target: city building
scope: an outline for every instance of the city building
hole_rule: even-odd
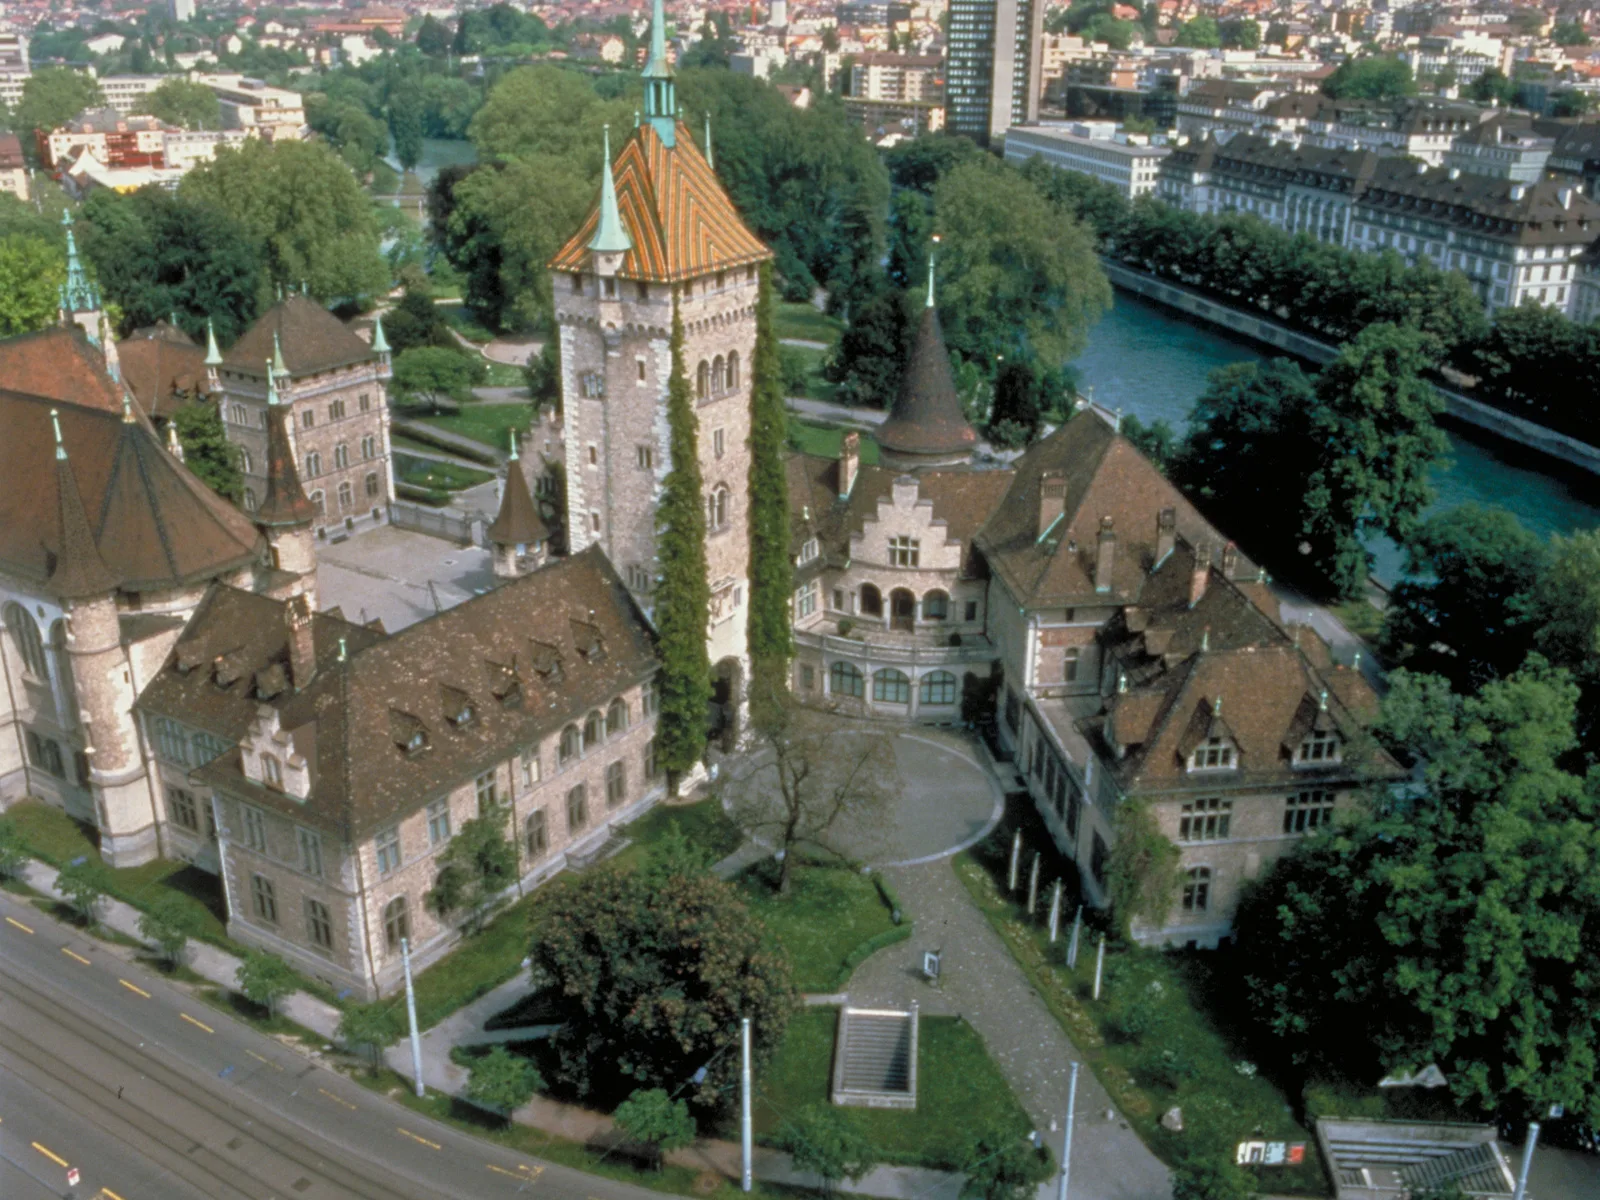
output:
[[[1042,45],[1044,5],[1037,0],[950,0],[946,76],[946,101],[948,125],[953,133],[969,136],[983,144],[1002,136],[1011,125],[1037,123],[1042,89]]]
[[[196,73],[192,79],[210,88],[216,94],[222,109],[224,128],[253,131],[267,140],[302,140],[307,134],[305,109],[301,93],[271,86],[259,80],[251,79],[237,73]]]
[[[942,57],[935,55],[893,54],[870,52],[857,56],[852,64],[848,94],[851,98],[882,102],[924,102],[943,103]]]
[[[40,159],[47,169],[54,169],[65,160],[77,157],[79,152],[88,151],[103,165],[114,168],[159,167],[163,165],[164,135],[168,127],[156,117],[125,115],[109,107],[86,110],[58,129],[36,132]]]
[[[19,138],[13,133],[0,133],[0,190],[24,201],[29,200],[30,196],[28,171]]]
[[[155,75],[106,75],[99,78],[100,88],[107,106],[124,115],[130,114],[144,103],[147,97],[170,77]]]
[[[1166,145],[1151,145],[1148,136],[1125,134],[1108,121],[1091,125],[1079,123],[1063,127],[1014,127],[1005,134],[1005,159],[1019,165],[1036,156],[1060,169],[1087,174],[1116,188],[1125,198],[1134,199],[1155,193],[1161,163],[1172,152]]]

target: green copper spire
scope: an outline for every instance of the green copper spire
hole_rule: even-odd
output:
[[[708,165],[714,169],[714,162],[710,112],[705,113],[705,155]]]
[[[510,448],[509,458],[513,463],[519,460],[519,448],[517,431],[514,429],[508,429]]]
[[[282,353],[278,333],[274,331],[274,353],[270,370],[277,375],[287,375],[288,371]]]
[[[219,367],[223,362],[215,336],[213,321],[208,317],[207,326],[207,349],[204,364],[208,367]]]
[[[649,58],[643,70],[645,85],[645,117],[665,145],[669,147],[675,146],[677,104],[672,68],[667,59],[665,30],[666,24],[663,0],[654,0],[653,7]]]
[[[372,344],[372,349],[375,354],[391,354],[391,347],[387,341],[380,315],[375,318],[374,333]]]
[[[267,378],[268,382],[267,403],[269,407],[275,407],[281,405],[276,381],[277,377],[272,362],[267,360]]]
[[[67,250],[67,280],[59,289],[60,307],[65,314],[98,311],[101,306],[98,289],[90,279],[81,262],[75,240],[71,211],[66,209],[63,213],[62,221],[65,231]]]
[[[55,457],[58,461],[67,459],[67,454],[65,450],[59,418],[58,409],[52,408],[50,412],[54,435],[55,449]]]
[[[927,293],[925,307],[930,308],[935,307],[935,269],[934,254],[930,252],[928,264],[928,272]]]
[[[600,212],[597,229],[589,244],[589,249],[597,253],[624,253],[631,249],[633,244],[620,219],[617,199],[609,152],[609,124],[604,129],[604,158]]]

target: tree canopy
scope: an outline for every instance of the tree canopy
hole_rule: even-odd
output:
[[[13,115],[12,124],[16,129],[25,132],[37,130],[49,131],[59,127],[84,110],[104,103],[104,98],[96,79],[85,73],[60,67],[42,67],[34,70],[23,86],[22,97]],[[32,146],[32,138],[23,139],[24,146]]]
[[[1323,92],[1336,99],[1366,99],[1381,100],[1410,96],[1416,94],[1416,83],[1410,66],[1401,58],[1389,56],[1368,56],[1346,60],[1322,85]]]
[[[163,82],[143,99],[135,111],[149,114],[167,123],[191,130],[218,129],[222,127],[221,107],[215,92],[207,86],[180,78],[172,78]]]
[[[49,241],[24,235],[0,236],[0,338],[44,328],[57,320],[59,313],[59,289],[66,279],[65,255],[61,248]]]

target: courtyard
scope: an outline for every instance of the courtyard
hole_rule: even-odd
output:
[[[318,605],[320,609],[340,608],[347,620],[364,624],[380,619],[386,631],[394,632],[492,589],[494,582],[490,550],[386,524],[367,529],[345,539],[318,544]]]

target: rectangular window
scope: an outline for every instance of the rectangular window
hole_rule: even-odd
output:
[[[215,759],[228,750],[229,746],[221,740],[202,732],[196,732],[191,739],[191,747],[196,765],[203,765]]]
[[[302,424],[304,428],[310,428],[314,426],[315,415],[313,410],[308,408],[302,412]]]
[[[541,762],[536,750],[531,747],[522,751],[520,758],[520,765],[523,788],[530,788],[539,782],[541,778]]]
[[[1333,819],[1335,800],[1335,793],[1327,790],[1315,789],[1300,792],[1287,798],[1284,816],[1283,829],[1284,834],[1294,834],[1306,832],[1328,825]]]
[[[1096,832],[1093,836],[1091,855],[1091,871],[1094,878],[1099,885],[1104,887],[1107,878],[1106,873],[1109,860],[1109,850],[1107,845],[1100,834]]]
[[[723,429],[719,428],[713,431],[713,442],[714,456],[717,460],[725,456],[725,434]]]
[[[803,542],[798,561],[802,564],[810,562],[819,557],[820,551],[819,541],[813,537]]]
[[[1225,839],[1229,836],[1233,801],[1219,798],[1206,798],[1184,803],[1181,810],[1178,840],[1187,842]]]
[[[656,682],[652,680],[643,685],[641,692],[641,698],[643,715],[648,718],[657,714],[659,705],[659,695]]]
[[[302,870],[309,875],[321,878],[323,873],[322,851],[320,834],[315,831],[297,826],[297,836]]]
[[[185,790],[169,786],[166,790],[168,814],[171,823],[193,832],[199,832],[198,812],[194,796]]]
[[[657,747],[656,742],[653,737],[647,744],[644,753],[644,776],[646,780],[652,782],[658,779],[661,773],[657,757]]]
[[[835,611],[846,611],[846,598],[844,589],[836,587],[833,591],[833,602],[832,606]]]
[[[277,912],[275,887],[271,880],[261,874],[253,874],[252,879],[252,899],[254,912],[257,918],[271,924],[277,924]]]
[[[1231,769],[1234,764],[1232,744],[1221,737],[1211,737],[1195,748],[1190,757],[1189,766],[1191,770]]]
[[[1205,912],[1209,905],[1209,892],[1211,880],[1211,869],[1203,866],[1190,869],[1185,876],[1182,899],[1183,910],[1187,912]]]
[[[333,930],[330,910],[324,902],[313,898],[307,898],[306,903],[307,928],[308,936],[312,944],[319,949],[332,951],[333,946]]]
[[[1067,683],[1075,683],[1078,679],[1081,651],[1077,648],[1070,648],[1064,653],[1063,674],[1063,680]]]
[[[798,589],[795,595],[795,611],[796,619],[803,619],[809,617],[816,611],[820,585],[817,580],[812,580]]]
[[[803,689],[808,690],[815,690],[815,671],[814,667],[808,664],[801,665],[801,681]]]
[[[1340,739],[1338,734],[1331,730],[1323,731],[1313,730],[1303,739],[1296,756],[1296,762],[1306,764],[1325,764],[1338,763],[1340,756]]]
[[[525,825],[526,832],[525,836],[527,855],[530,859],[537,859],[547,852],[548,846],[547,820],[545,810],[539,809],[530,814]]]
[[[647,376],[647,370],[646,359],[639,356],[636,360],[638,382],[642,383],[646,382]]]
[[[437,846],[449,840],[451,836],[451,818],[448,798],[429,803],[426,812],[428,825],[429,845]]]
[[[375,841],[378,871],[381,876],[388,875],[398,868],[401,862],[401,851],[398,827],[392,827],[377,834]]]
[[[901,536],[890,539],[889,549],[890,565],[897,567],[918,567],[920,558],[920,540],[906,536]]]
[[[475,781],[475,793],[480,816],[494,808],[497,803],[497,773],[494,769],[479,775]]]
[[[566,798],[567,823],[570,832],[581,830],[587,823],[586,785],[580,784],[568,791]]]
[[[359,397],[359,409],[363,412],[369,411],[370,407],[370,394],[366,393],[362,393]]]
[[[626,776],[624,764],[620,761],[609,764],[606,774],[606,802],[608,808],[615,808],[624,801],[626,794]]]
[[[653,469],[653,449],[646,445],[639,445],[636,449],[636,459],[637,465],[640,469],[649,470]]]
[[[182,727],[176,723],[164,718],[155,718],[153,724],[156,737],[156,751],[159,758],[174,765],[191,766],[188,739]]]
[[[250,850],[262,853],[267,851],[266,817],[262,810],[248,805],[241,805],[242,810],[246,845]]]

